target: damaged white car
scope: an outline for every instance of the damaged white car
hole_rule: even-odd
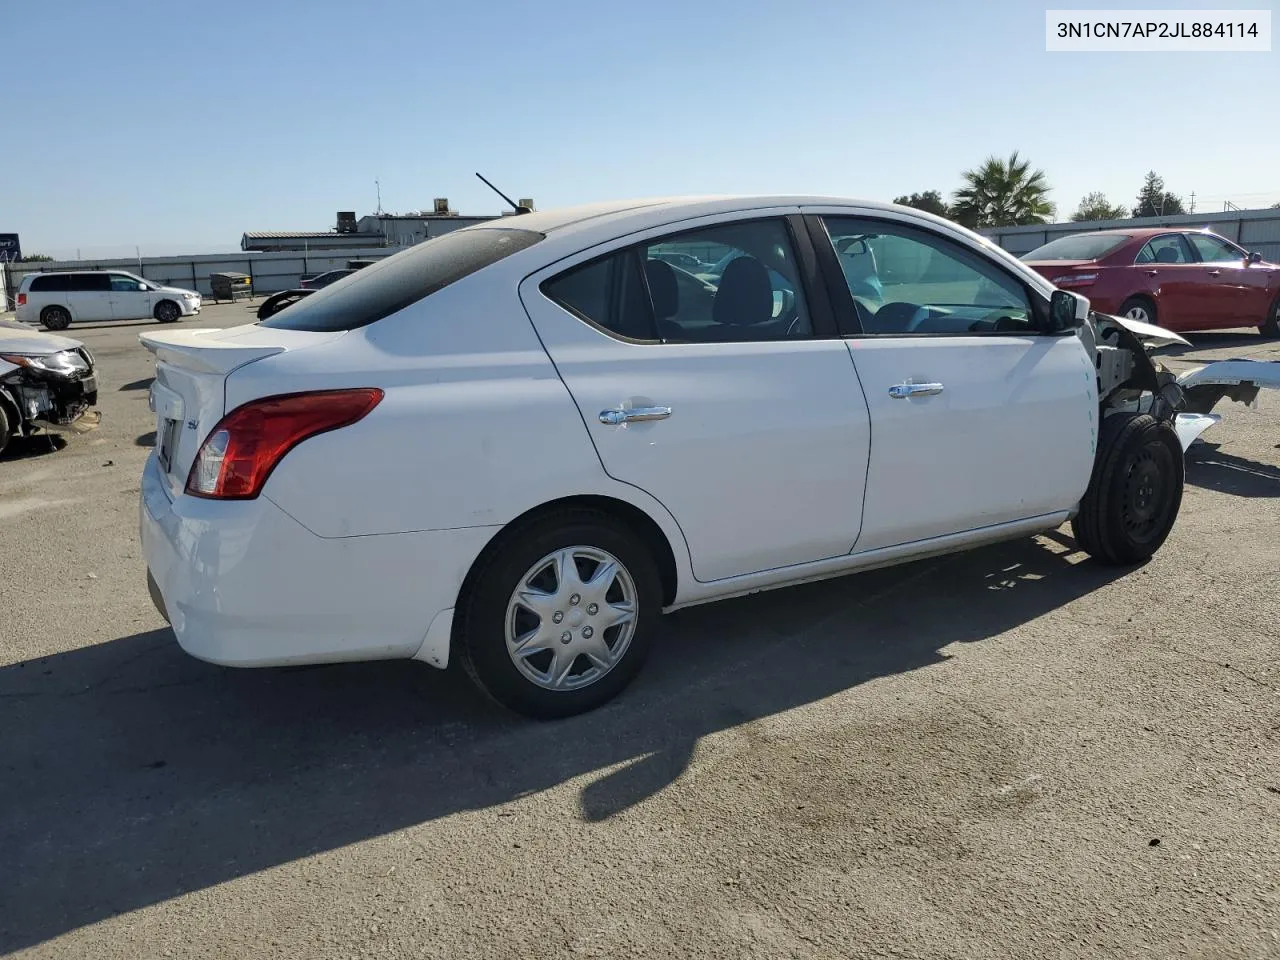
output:
[[[43,429],[56,429],[69,426],[82,418],[97,402],[97,385],[93,357],[80,341],[57,335],[39,332],[24,324],[0,320],[0,455],[14,437],[24,437]]]
[[[1165,330],[1089,313],[1088,300],[1054,286],[1013,256],[958,225],[905,207],[812,197],[641,200],[513,216],[451,232],[376,263],[257,323],[229,329],[143,332],[139,339],[158,356],[152,399],[159,441],[142,477],[141,531],[153,597],[188,653],[223,665],[250,666],[405,657],[443,668],[454,656],[497,701],[536,717],[564,716],[604,704],[635,677],[665,610],[959,550],[1073,523],[1080,546],[1107,564],[1147,559],[1171,532],[1183,497],[1184,446],[1213,420],[1208,399],[1153,364],[1139,337],[1182,340]],[[694,274],[683,263],[717,264]]]

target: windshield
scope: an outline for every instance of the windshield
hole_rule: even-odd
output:
[[[262,327],[312,331],[349,330],[372,323],[422,299],[456,281],[540,241],[545,235],[530,230],[482,227],[456,230],[418,244],[328,285],[260,322]]]
[[[1130,239],[1130,235],[1116,234],[1081,234],[1056,239],[1020,257],[1024,261],[1057,260],[1095,260],[1108,254]]]

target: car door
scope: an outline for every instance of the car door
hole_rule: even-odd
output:
[[[109,277],[111,292],[111,310],[113,318],[119,320],[150,318],[152,309],[150,301],[150,294],[145,283],[133,276],[121,273],[111,273]]]
[[[1181,233],[1169,233],[1152,238],[1138,253],[1134,266],[1145,274],[1156,293],[1158,324],[1174,330],[1192,330],[1223,325],[1230,322],[1232,311],[1229,296],[1223,297],[1224,289],[1216,276],[1211,276],[1209,267],[1199,262],[1191,246]]]
[[[1258,326],[1266,317],[1271,300],[1266,269],[1249,263],[1246,251],[1212,234],[1193,232],[1185,235],[1209,276],[1220,292],[1224,312],[1222,318],[1223,324]]]
[[[76,321],[83,322],[92,322],[109,320],[111,316],[110,282],[106,273],[80,273],[71,275],[68,294],[69,306]]]
[[[1097,378],[1088,352],[1077,335],[1042,333],[1047,302],[977,246],[894,215],[853,215],[837,209],[812,208],[808,222],[817,252],[832,281],[832,299],[847,324],[847,342],[870,409],[872,434],[863,523],[857,553],[1055,514],[1071,509],[1085,493],[1092,468],[1097,430]],[[853,247],[872,255],[857,274],[842,269],[836,251]],[[873,278],[881,301],[858,296]],[[866,276],[872,262],[877,276]]]
[[[696,579],[705,582],[848,555],[860,529],[869,440],[868,410],[847,349],[839,337],[823,290],[814,286],[817,273],[803,225],[774,211],[747,219],[721,216],[694,222],[678,232],[656,230],[597,248],[527,278],[520,296],[543,343],[577,405],[607,474],[645,491],[666,506],[684,533]],[[731,259],[721,275],[694,273],[652,254],[684,253],[707,265]]]

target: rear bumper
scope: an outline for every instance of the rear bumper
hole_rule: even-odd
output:
[[[171,501],[153,453],[143,473],[140,508],[140,534],[154,602],[171,625],[181,648],[197,658],[222,665],[244,667],[416,657],[441,668],[448,663],[448,630],[429,629],[433,622],[446,625],[467,568],[494,530],[485,528],[345,538],[322,538],[310,532],[264,496],[252,501],[219,502],[181,496]]]

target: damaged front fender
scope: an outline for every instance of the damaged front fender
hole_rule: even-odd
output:
[[[1268,361],[1248,359],[1232,359],[1210,363],[1190,370],[1176,377],[1184,395],[1183,410],[1188,413],[1208,414],[1224,398],[1255,407],[1258,394],[1262,388],[1280,389],[1280,361]]]

